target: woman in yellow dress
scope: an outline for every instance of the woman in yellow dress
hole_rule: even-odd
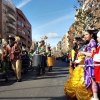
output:
[[[87,89],[84,83],[84,66],[81,66],[85,64],[84,63],[85,56],[83,56],[77,55],[77,59],[79,59],[74,62],[77,64],[77,65],[68,79],[65,83],[64,86],[64,93],[68,96],[72,98],[77,98],[77,100],[90,100],[92,96],[92,92],[90,88]],[[84,46],[83,45],[84,48],[83,49],[86,47]]]

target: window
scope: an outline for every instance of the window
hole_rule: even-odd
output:
[[[26,35],[25,34],[25,33],[22,29],[22,34]]]
[[[29,35],[30,33],[30,31],[28,30]]]
[[[19,21],[17,21],[18,25],[22,25],[23,24]]]
[[[29,34],[28,37],[29,38],[30,38]]]
[[[22,22],[22,27],[24,27],[24,24]]]
[[[6,14],[7,13],[5,9],[3,9],[3,13]]]
[[[3,21],[6,22],[6,18],[4,17],[3,16]]]
[[[30,41],[27,42],[30,44]]]
[[[5,33],[6,31],[6,27],[5,25],[3,30],[4,30]]]
[[[23,26],[21,27],[25,27],[25,26],[22,22],[18,21],[17,20],[18,25]]]

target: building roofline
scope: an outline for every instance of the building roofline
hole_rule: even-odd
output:
[[[16,7],[16,9],[17,11],[21,11],[21,13],[25,16],[23,16],[27,21],[30,25],[31,25],[31,24],[27,18],[26,17],[22,10],[20,10],[20,9]],[[19,12],[17,12],[17,13],[18,13]]]

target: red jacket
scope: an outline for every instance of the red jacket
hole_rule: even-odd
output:
[[[17,60],[21,59],[20,52],[21,54],[21,49],[19,45],[16,43],[14,43],[14,44],[11,48],[9,44],[6,46],[7,56],[9,56],[10,60]]]

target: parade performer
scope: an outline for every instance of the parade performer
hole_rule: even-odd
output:
[[[6,72],[8,65],[8,60],[6,54],[6,47],[7,43],[5,39],[2,39],[1,50],[1,54],[0,55],[1,57],[0,58],[2,70],[2,72]]]
[[[97,30],[88,30],[84,33],[86,40],[89,40],[89,44],[86,46],[85,51],[86,52],[80,52],[80,55],[85,55],[86,57],[85,58],[84,65],[85,63],[84,71],[85,69],[84,74],[84,80],[86,88],[90,88],[91,87],[92,88],[93,96],[91,99],[92,100],[99,100],[98,97],[98,88],[97,84],[95,80],[94,70],[93,59],[90,55],[89,57],[89,53],[92,53],[96,51],[97,44],[97,40],[96,42],[97,38],[96,34]]]
[[[94,73],[95,81],[100,85],[100,30],[97,34],[98,47],[97,48],[95,52],[91,53],[87,53],[88,56],[93,57],[94,65],[95,66],[94,69]],[[100,100],[100,86],[99,88],[98,94],[99,98]]]
[[[49,44],[47,47],[47,53],[46,51],[47,56],[47,60],[48,70],[49,72],[52,71],[52,67],[54,66],[54,59],[51,54],[51,48]]]
[[[6,45],[8,44],[3,44],[3,49],[2,62],[2,69],[3,67],[2,71],[4,72],[8,69],[6,68],[10,66],[8,64],[9,62],[8,63],[9,58],[8,60],[7,56]]]
[[[31,48],[28,55],[30,59],[30,65],[32,68],[32,64],[33,54],[33,49]]]
[[[92,54],[93,58],[94,64],[100,64],[100,30],[97,34],[97,40],[99,44],[98,45],[96,52],[95,52]],[[98,94],[99,100],[100,98],[100,65],[96,65],[94,69],[94,73],[95,79],[99,86]]]
[[[85,56],[80,56],[78,53],[77,55],[77,60],[75,60],[76,66],[72,73],[64,85],[64,93],[68,96],[72,98],[76,98],[78,100],[90,100],[90,99],[92,96],[92,92],[90,88],[87,89],[84,83],[84,63]],[[78,52],[81,50],[84,50],[86,44],[84,42],[84,44],[80,49]],[[83,66],[79,66],[82,65],[83,65]]]
[[[41,75],[40,74],[42,68],[42,74],[45,74],[46,60],[46,53],[45,42],[46,41],[42,40],[38,43],[40,43],[40,46],[37,45],[36,50],[33,54],[33,66],[36,67],[37,75]]]
[[[79,37],[75,37],[73,41],[73,47],[71,51],[71,59],[69,69],[70,74],[73,72],[74,68],[74,62],[76,59],[78,48],[79,43],[81,40],[81,38]]]
[[[94,62],[94,64],[100,64],[100,57],[99,59],[100,55],[99,57],[100,53],[100,30],[97,34],[98,47],[97,48],[95,52],[94,51],[92,55]],[[95,65],[94,72],[96,82],[100,83],[100,65],[96,66]]]
[[[42,74],[45,74],[45,67],[47,66],[46,61],[46,52],[45,41],[43,40],[40,41],[40,46],[38,48],[38,53],[41,54],[42,58],[41,65],[42,70]]]
[[[12,65],[12,69],[13,69],[16,75],[17,81],[20,82],[21,80],[21,59],[20,52],[21,54],[21,49],[17,42],[15,42],[15,38],[12,36],[10,36],[6,39],[8,39],[8,45],[6,47],[7,55],[11,61]]]

